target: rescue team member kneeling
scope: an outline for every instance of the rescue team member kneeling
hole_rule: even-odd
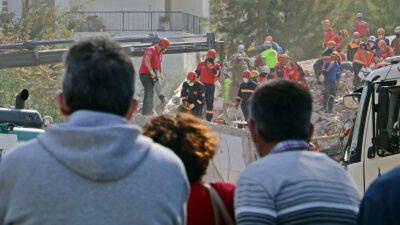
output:
[[[143,111],[143,115],[152,115],[153,110],[153,106],[154,86],[158,80],[156,73],[161,74],[162,70],[161,66],[162,58],[162,54],[170,44],[168,39],[162,38],[159,43],[146,49],[142,61],[139,71],[140,79],[142,83],[144,88]],[[157,97],[159,97],[161,102],[166,103],[165,96],[161,95]]]
[[[238,108],[240,101],[241,103],[241,108],[246,121],[247,121],[249,113],[248,105],[250,97],[251,97],[258,85],[257,83],[250,79],[251,73],[249,70],[245,70],[242,74],[243,78],[243,82],[240,85],[235,105],[236,110]]]
[[[214,62],[214,61],[216,57],[216,50],[212,49],[208,51],[207,55],[207,59],[199,63],[195,72],[200,77],[200,81],[204,84],[205,93],[206,113],[206,119],[207,121],[211,121],[213,116],[213,108],[215,88],[215,83],[217,79],[220,75],[220,71],[221,67],[220,64]]]
[[[198,117],[201,117],[202,110],[204,103],[204,95],[205,97],[204,89],[204,85],[199,81],[197,81],[197,76],[195,72],[189,72],[187,75],[187,81],[184,82],[182,86],[181,93],[182,102],[185,109],[192,112],[192,114]]]

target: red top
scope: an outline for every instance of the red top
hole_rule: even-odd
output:
[[[368,27],[369,27],[368,23],[362,20],[361,21],[357,21],[354,23],[354,27],[355,31],[357,31],[360,35],[361,36],[367,36],[368,34]]]
[[[190,193],[187,205],[187,225],[214,225],[214,217],[210,197],[206,188],[202,184],[198,183],[192,183],[190,189]],[[234,212],[234,195],[235,185],[232,183],[220,182],[210,183],[210,184],[218,193],[225,205],[233,220],[235,219]],[[221,225],[225,224],[223,221],[222,215],[220,215]]]
[[[385,59],[389,57],[390,57],[394,56],[394,52],[393,48],[392,48],[389,46],[387,46],[385,50],[381,49],[380,49],[379,53],[379,57]]]
[[[324,35],[325,33],[324,40],[324,44],[327,45],[329,41],[331,41],[335,36],[334,31],[333,29],[329,27],[326,31],[325,29]]]
[[[207,65],[205,61],[201,61],[198,65],[196,70],[200,71],[200,82],[207,84],[215,84],[217,77]],[[220,64],[216,63],[214,63],[214,68],[218,70],[222,69],[221,68]]]
[[[336,49],[339,53],[342,45],[342,41],[339,36],[335,35],[332,40],[336,42],[337,46],[336,44]]]
[[[160,65],[162,61],[162,53],[157,51],[156,46],[152,46],[147,48],[142,59],[142,62],[139,70],[139,74],[150,74],[150,72],[145,64],[145,59],[148,54],[151,58],[150,59],[151,67],[154,69],[160,70]]]

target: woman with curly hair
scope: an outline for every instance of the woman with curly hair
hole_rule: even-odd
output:
[[[214,157],[218,141],[215,134],[211,132],[210,128],[195,117],[186,113],[179,113],[175,115],[163,115],[155,117],[146,124],[143,128],[143,134],[151,138],[156,142],[169,148],[175,152],[180,157],[183,162],[191,185],[187,208],[187,225],[213,225],[215,219],[209,193],[203,183],[202,179],[206,172],[210,160]],[[235,186],[231,183],[221,182],[213,182],[209,184],[218,194],[222,200],[232,219],[234,218],[234,212],[233,203]],[[220,224],[225,224],[220,215],[221,220]]]

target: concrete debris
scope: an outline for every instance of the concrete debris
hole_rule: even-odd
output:
[[[314,75],[312,67],[315,60],[309,60],[298,63],[304,68],[302,69],[310,71],[310,76],[307,76],[306,79],[309,85],[309,88],[313,98],[313,111],[311,120],[315,127],[313,137],[330,136],[337,134],[341,134],[348,128],[352,126],[357,110],[345,108],[343,104],[343,96],[353,92],[352,87],[353,73],[349,72],[343,72],[341,75],[341,79],[337,86],[337,95],[334,101],[333,113],[325,113],[323,110],[323,86]],[[341,142],[339,138],[332,138],[332,139],[313,141],[313,142],[320,151],[328,151],[332,149],[337,149],[347,141],[345,137]]]

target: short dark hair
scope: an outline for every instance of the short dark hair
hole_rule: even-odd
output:
[[[214,157],[218,140],[216,136],[207,125],[206,125],[194,116],[187,113],[179,113],[175,115],[163,115],[152,118],[143,128],[143,134],[151,138],[156,142],[169,148],[179,156],[184,164],[187,175],[190,183],[199,182],[205,174],[210,160]]]
[[[286,80],[275,80],[267,83],[257,89],[251,98],[250,109],[250,114],[251,120],[253,120],[258,132],[265,141],[272,142],[277,142],[290,139],[299,140],[307,140],[310,135],[309,124],[310,124],[312,109],[312,98],[308,89],[294,82]]]
[[[106,38],[93,38],[80,41],[72,46],[65,57],[65,71],[62,81],[62,88],[66,104],[70,110],[67,114],[71,114],[76,111],[84,109],[116,114],[124,117],[128,112],[134,92],[134,79],[135,73],[133,65],[130,59],[125,53],[118,43],[112,41]]]

